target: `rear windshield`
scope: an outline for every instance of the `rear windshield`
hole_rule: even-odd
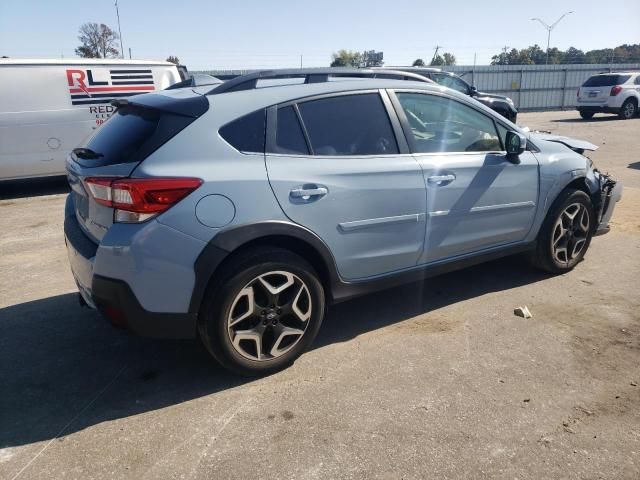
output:
[[[196,119],[157,110],[132,106],[122,106],[112,116],[89,137],[82,148],[88,150],[88,153],[76,153],[77,161],[85,166],[102,166],[120,163],[140,162],[156,150],[189,124]]]
[[[585,87],[602,87],[609,86],[620,85],[626,82],[630,77],[630,75],[617,75],[600,75],[594,76],[588,79],[583,85]]]

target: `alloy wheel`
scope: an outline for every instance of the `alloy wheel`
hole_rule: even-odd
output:
[[[313,306],[309,289],[303,280],[294,274],[286,271],[272,271],[257,276],[245,285],[236,296],[227,317],[227,331],[233,347],[238,353],[246,358],[257,361],[265,361],[279,357],[292,349],[304,335],[310,320]]]
[[[552,236],[552,250],[554,259],[561,264],[568,264],[573,260],[578,257],[583,250],[587,242],[590,226],[589,213],[586,207],[581,203],[573,203],[564,209],[555,223]]]
[[[625,118],[632,118],[635,114],[635,107],[633,103],[631,102],[627,102],[623,107],[623,114]]]

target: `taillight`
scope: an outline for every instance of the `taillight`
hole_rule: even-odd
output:
[[[196,189],[203,183],[201,179],[180,177],[174,178],[141,178],[135,179],[127,178],[123,179],[118,178],[93,177],[85,179],[84,183],[95,201],[101,204],[115,209],[114,216],[114,221],[128,223],[144,221],[158,214],[167,210]]]
[[[610,96],[615,96],[619,94],[622,90],[622,86],[618,85],[615,86],[611,88]]]
[[[578,88],[576,94],[578,98],[580,95],[580,88]]]

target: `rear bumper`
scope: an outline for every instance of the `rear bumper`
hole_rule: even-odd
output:
[[[91,295],[91,289],[95,257],[98,246],[87,237],[81,229],[73,212],[69,213],[69,201],[67,201],[67,205],[64,224],[65,244],[66,244],[68,257],[72,273],[80,294],[88,306],[95,308]]]
[[[615,114],[619,113],[620,107],[612,107],[605,105],[579,105],[577,108],[578,111],[589,113],[610,113]]]
[[[176,339],[195,338],[197,315],[188,313],[165,313],[149,312],[142,307],[128,284],[121,280],[103,277],[99,275],[94,275],[92,283],[92,299],[97,309],[116,326],[125,328],[138,335],[151,338],[171,338]]]
[[[94,270],[99,246],[89,239],[79,225],[69,201],[65,212],[64,231],[70,267],[81,296],[89,307],[99,310],[114,326],[123,327],[141,336],[156,338],[195,338],[197,312],[177,313],[151,312],[143,307],[127,282],[99,275]]]

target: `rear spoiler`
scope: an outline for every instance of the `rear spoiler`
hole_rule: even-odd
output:
[[[127,99],[116,99],[111,101],[111,105],[117,108],[127,107],[128,106],[156,110],[193,118],[198,118],[208,110],[209,106],[209,101],[205,96],[197,94],[190,90],[180,96],[176,95],[172,96],[154,93],[143,94],[134,96]]]

